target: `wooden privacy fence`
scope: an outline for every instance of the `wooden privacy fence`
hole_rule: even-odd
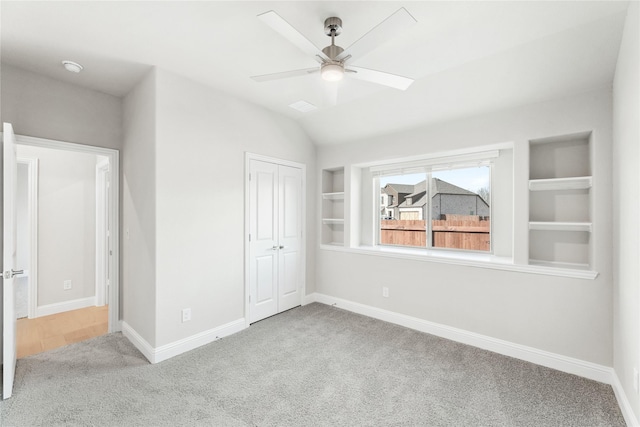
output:
[[[432,220],[432,237],[433,247],[439,247],[486,251],[490,251],[490,224],[489,217],[484,217],[464,215],[445,215],[443,220]],[[426,220],[381,220],[381,244],[426,247]]]
[[[381,244],[412,246],[417,246],[426,247],[426,220],[381,220]]]

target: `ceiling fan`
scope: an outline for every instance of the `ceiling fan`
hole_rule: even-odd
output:
[[[335,17],[327,18],[324,23],[325,34],[331,38],[331,44],[321,50],[274,11],[269,11],[257,16],[260,19],[304,52],[311,56],[320,63],[319,67],[309,68],[255,76],[250,77],[255,81],[261,82],[316,73],[320,72],[322,79],[331,82],[340,81],[346,74],[350,77],[383,85],[404,91],[413,83],[413,79],[380,71],[353,66],[349,62],[353,59],[357,59],[368,53],[394,35],[399,33],[417,22],[405,8],[400,8],[346,49],[335,44],[335,38],[342,33],[342,19]]]

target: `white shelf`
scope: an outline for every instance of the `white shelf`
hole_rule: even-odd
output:
[[[533,222],[529,222],[529,229],[532,230],[559,231],[575,231],[592,232],[592,222],[543,222],[535,221]]]
[[[330,224],[328,225],[335,224],[344,224],[344,219],[334,218],[323,218],[322,220],[323,224]]]
[[[539,266],[541,267],[558,268],[571,270],[586,271],[590,271],[590,267],[588,264],[568,263],[564,262],[550,261],[530,259],[529,261],[529,265]]]
[[[592,188],[592,176],[584,176],[582,177],[556,178],[550,179],[535,179],[529,181],[529,190],[534,191],[546,191],[563,190],[586,189]]]
[[[323,199],[330,200],[343,200],[345,195],[345,193],[343,192],[333,192],[331,193],[323,193],[322,195]]]

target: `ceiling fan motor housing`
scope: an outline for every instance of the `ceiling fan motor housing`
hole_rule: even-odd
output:
[[[333,35],[337,36],[341,34],[342,28],[342,20],[337,17],[330,17],[325,20],[324,25],[325,30],[325,34],[330,37],[332,36],[332,31],[334,31]]]

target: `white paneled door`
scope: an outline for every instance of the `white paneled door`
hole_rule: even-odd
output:
[[[302,190],[302,172],[300,168],[252,159],[250,163],[249,188],[249,294],[250,322],[254,322],[297,306],[301,304],[302,288]]]
[[[3,369],[3,399],[9,398],[12,394],[16,362],[16,325],[14,279],[15,275],[21,273],[13,270],[16,266],[16,224],[17,158],[15,136],[11,124],[3,123],[3,130],[3,242]]]

